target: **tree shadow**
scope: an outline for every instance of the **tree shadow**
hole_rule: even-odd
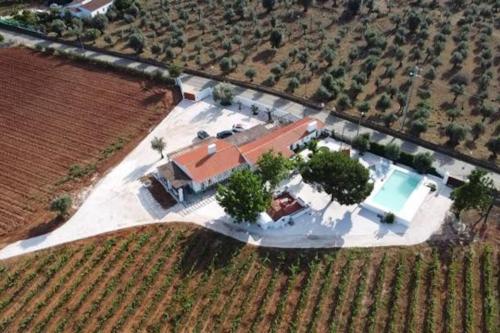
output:
[[[179,258],[181,263],[179,271],[184,277],[204,272],[210,268],[215,270],[224,268],[230,266],[233,261],[238,259],[241,254],[243,249],[248,245],[230,237],[226,236],[205,228],[196,228],[193,232],[183,238],[180,242],[179,247],[185,249],[181,258]]]
[[[266,64],[269,64],[276,54],[276,50],[268,49],[266,50],[264,50],[258,53],[254,56],[252,58],[252,62],[262,62]]]
[[[26,233],[26,238],[30,238],[39,236],[44,235],[58,228],[62,225],[63,225],[66,220],[62,217],[61,216],[57,216],[52,219],[46,222],[37,225],[29,229]]]

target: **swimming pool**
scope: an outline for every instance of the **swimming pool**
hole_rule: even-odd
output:
[[[429,188],[425,185],[426,177],[405,169],[398,166],[392,165],[385,179],[379,179],[375,181],[374,188],[371,194],[362,204],[363,207],[375,213],[380,217],[388,213],[392,213],[396,216],[396,221],[409,226],[410,223],[429,192]]]
[[[373,202],[383,207],[388,211],[395,213],[400,212],[406,202],[409,198],[412,192],[416,189],[422,178],[422,177],[416,174],[405,173],[399,170],[395,170],[384,183],[383,185],[373,198]]]

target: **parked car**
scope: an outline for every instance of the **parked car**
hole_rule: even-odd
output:
[[[222,139],[226,138],[234,134],[232,133],[234,132],[227,130],[223,130],[225,131],[218,132],[216,136],[218,137],[216,138]]]
[[[238,123],[233,125],[232,130],[234,132],[241,132],[245,130],[244,126],[242,124]]]
[[[197,137],[202,140],[203,140],[209,137],[209,135],[206,131],[202,130],[201,130],[197,132]]]

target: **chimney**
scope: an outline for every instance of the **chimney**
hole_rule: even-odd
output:
[[[316,130],[317,128],[317,121],[311,121],[310,123],[309,121],[307,128],[307,132],[310,133]]]
[[[217,147],[216,148],[216,143],[212,143],[210,144],[209,144],[207,148],[208,152],[208,155],[214,155],[212,154],[216,153]]]

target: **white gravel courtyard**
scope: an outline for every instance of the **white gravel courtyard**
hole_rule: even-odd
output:
[[[303,215],[292,225],[279,230],[262,230],[253,226],[247,229],[232,224],[212,196],[205,199],[187,208],[179,204],[168,210],[163,210],[144,187],[138,179],[142,176],[152,171],[166,160],[160,161],[158,154],[150,148],[150,141],[155,136],[164,137],[167,144],[166,152],[172,152],[195,142],[197,132],[202,129],[214,136],[219,131],[229,129],[235,123],[241,123],[247,128],[263,123],[266,117],[263,113],[255,118],[246,107],[240,112],[237,105],[225,109],[215,105],[210,98],[199,102],[182,101],[122,162],[102,178],[91,191],[79,209],[68,222],[48,234],[16,242],[0,250],[0,259],[6,258],[124,228],[158,222],[191,222],[255,245],[296,248],[301,247],[358,247],[404,245],[411,245],[423,242],[439,229],[451,202],[449,198],[449,189],[443,186],[438,186],[438,191],[429,195],[418,211],[410,227],[406,228],[400,225],[387,225],[379,223],[375,214],[355,206],[344,207],[330,201],[328,195],[316,191],[301,181],[300,176],[295,176],[287,182],[288,189],[311,205],[311,213]]]

